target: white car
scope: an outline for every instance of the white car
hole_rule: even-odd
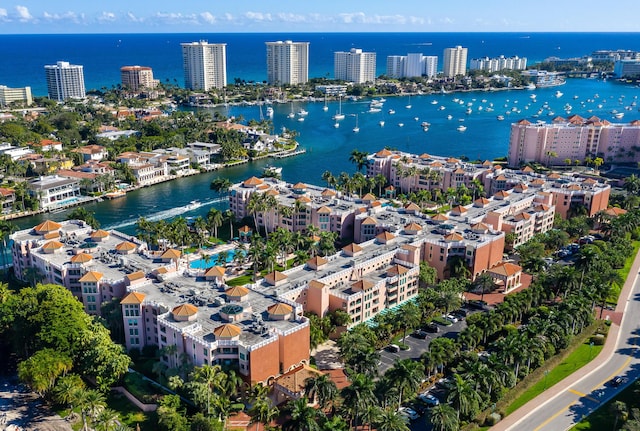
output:
[[[426,404],[428,406],[435,406],[439,405],[439,401],[436,397],[429,393],[422,393],[418,395],[419,400]]]
[[[457,323],[459,319],[451,314],[447,314],[447,315],[443,317],[453,323]]]
[[[408,407],[401,407],[397,410],[399,414],[406,417],[410,420],[415,420],[419,418],[419,414],[414,410]]]

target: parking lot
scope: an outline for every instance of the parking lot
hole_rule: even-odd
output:
[[[456,338],[459,333],[466,327],[466,320],[462,320],[449,326],[438,325],[441,332],[435,333],[429,333],[425,339],[414,338],[409,331],[403,343],[410,347],[407,351],[400,350],[397,354],[384,349],[380,351],[380,363],[378,369],[380,375],[384,374],[397,360],[408,359],[419,359],[423,352],[427,351],[430,341],[437,337],[441,337]]]

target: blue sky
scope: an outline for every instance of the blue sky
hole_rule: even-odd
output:
[[[62,1],[40,0],[0,0],[0,34],[66,33],[225,32],[491,32],[536,32],[559,31],[610,32],[638,32],[640,28],[637,18],[640,14],[640,2],[636,0],[620,0],[613,2],[598,0],[584,0],[577,2],[554,0],[537,0],[526,2],[515,0],[371,0],[277,0],[273,1],[239,0],[232,1],[204,0],[144,0],[140,1],[120,0],[66,0]]]

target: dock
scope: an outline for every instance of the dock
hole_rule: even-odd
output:
[[[296,151],[283,153],[275,154],[272,155],[273,158],[281,159],[290,157],[306,153],[306,149],[302,148],[297,150]]]

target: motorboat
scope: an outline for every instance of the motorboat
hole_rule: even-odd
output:
[[[457,129],[459,132],[463,132],[466,131],[467,127],[461,124],[461,125],[458,126]]]

